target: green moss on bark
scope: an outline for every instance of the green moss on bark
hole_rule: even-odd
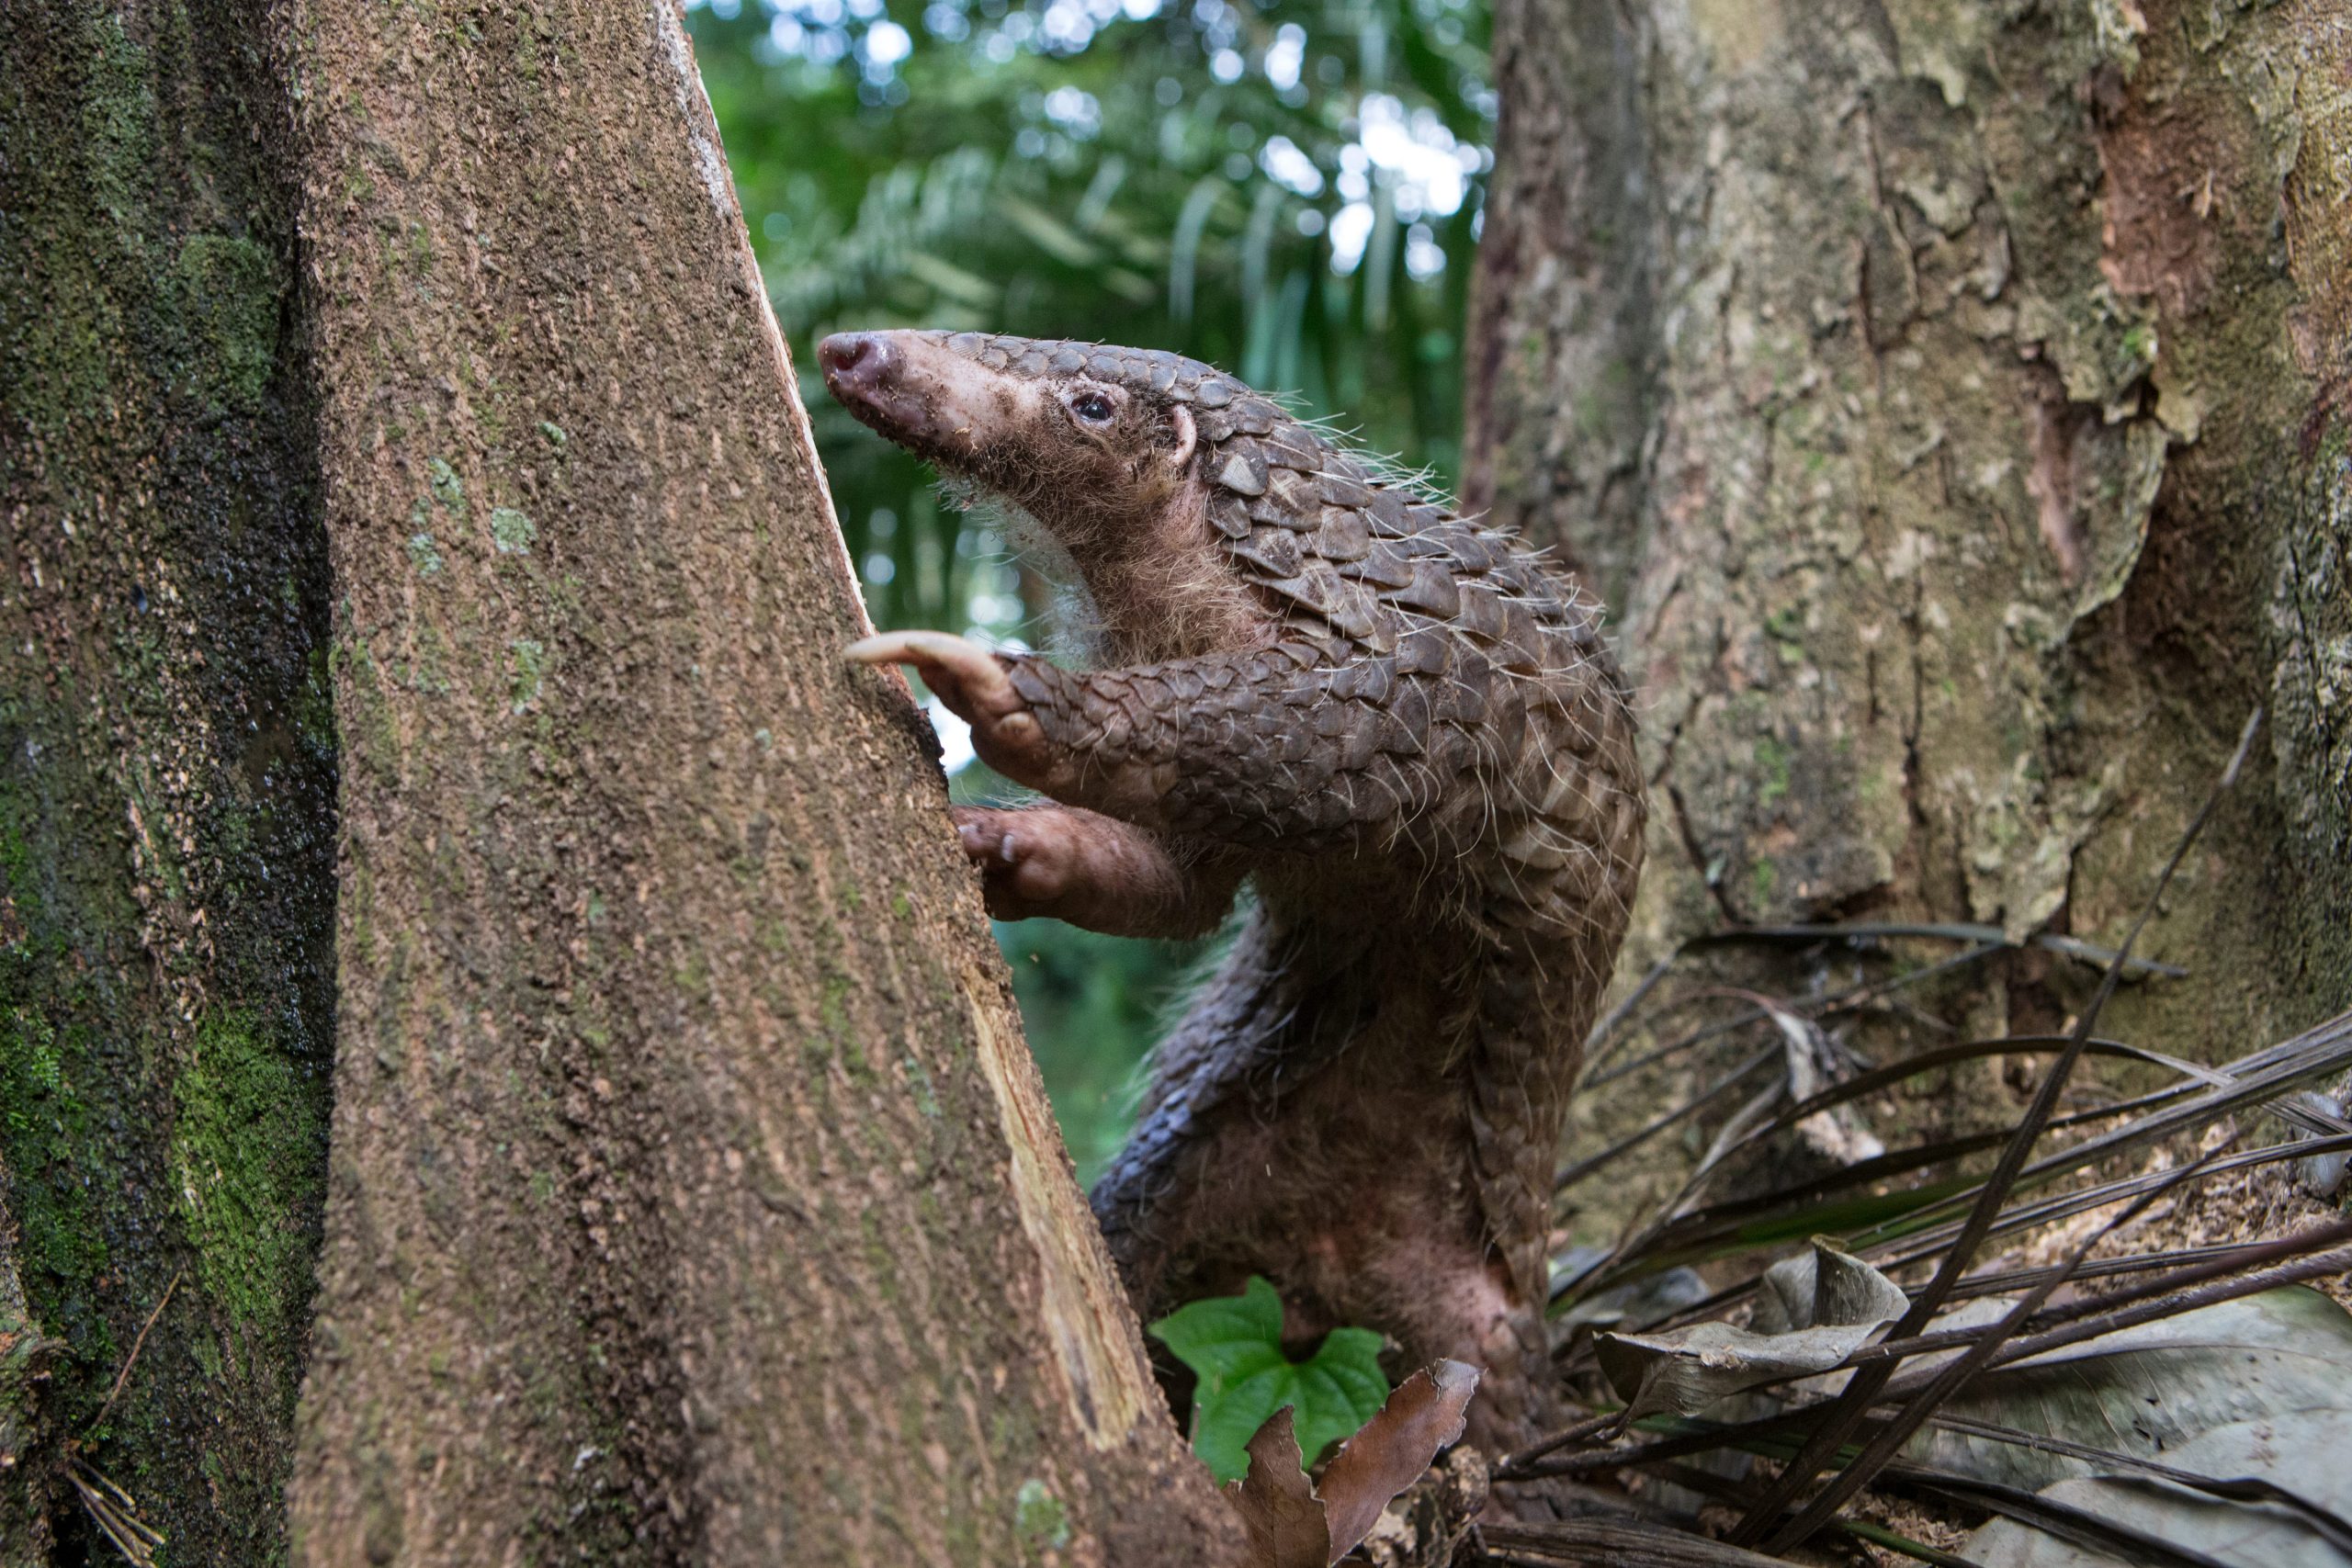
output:
[[[0,28],[0,162],[14,176],[0,233],[0,471],[14,564],[0,585],[0,1239],[29,1325],[59,1344],[37,1412],[0,1379],[0,1424],[17,1422],[18,1472],[53,1473],[70,1438],[167,1535],[175,1565],[271,1562],[284,1554],[282,1500],[318,1230],[331,995],[334,734],[319,657],[327,603],[323,539],[315,519],[307,371],[284,333],[292,310],[286,99],[265,7],[241,0],[192,0],[124,11],[88,0],[36,0]],[[63,1555],[101,1551],[70,1502],[44,1519],[10,1518],[0,1498],[0,1540],[54,1532]],[[155,1320],[101,1430],[89,1426],[151,1314]]]
[[[314,1156],[324,1132],[325,1082],[300,1073],[251,1010],[231,1010],[215,1014],[198,1027],[188,1061],[173,1080],[176,1109],[171,1145],[180,1180],[175,1199],[208,1293],[226,1310],[233,1329],[280,1353],[289,1350],[310,1295],[312,1238],[288,1218],[315,1212],[322,1199],[322,1172]]]

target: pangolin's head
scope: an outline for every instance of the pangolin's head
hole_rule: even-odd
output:
[[[1302,444],[1322,445],[1274,403],[1212,367],[1166,352],[967,333],[891,331],[834,334],[821,342],[818,355],[831,395],[865,423],[951,475],[1010,502],[1037,519],[1065,547],[1088,581],[1110,632],[1134,648],[1157,603],[1183,625],[1151,626],[1146,640],[1169,652],[1244,633],[1240,621],[1264,620],[1209,515],[1224,447],[1237,438],[1283,432]]]
[[[944,470],[1019,504],[1072,545],[1098,533],[1111,543],[1184,487],[1201,447],[1200,412],[1256,396],[1206,365],[1161,352],[974,333],[893,331],[832,334],[818,351],[829,389],[858,419]]]

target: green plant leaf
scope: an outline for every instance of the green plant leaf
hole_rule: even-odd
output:
[[[1310,1463],[1329,1445],[1351,1436],[1382,1408],[1390,1389],[1378,1363],[1381,1337],[1370,1330],[1344,1326],[1329,1334],[1309,1360],[1294,1362],[1283,1350],[1281,1300],[1269,1281],[1253,1275],[1240,1295],[1195,1301],[1151,1325],[1148,1330],[1195,1373],[1198,1382],[1193,1424],[1193,1447],[1220,1483],[1240,1479],[1249,1468],[1248,1443],[1269,1418],[1286,1406],[1292,1409],[1303,1462]]]

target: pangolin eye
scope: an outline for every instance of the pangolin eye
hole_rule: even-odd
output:
[[[1095,424],[1110,423],[1115,412],[1110,400],[1100,392],[1084,391],[1073,398],[1069,404],[1071,411],[1080,420]]]

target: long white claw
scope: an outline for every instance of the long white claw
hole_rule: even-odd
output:
[[[966,638],[939,631],[910,630],[886,633],[858,640],[843,650],[846,660],[871,665],[901,664],[912,665],[956,712],[971,720],[978,711],[998,719],[1016,713],[1022,705],[995,653]]]

